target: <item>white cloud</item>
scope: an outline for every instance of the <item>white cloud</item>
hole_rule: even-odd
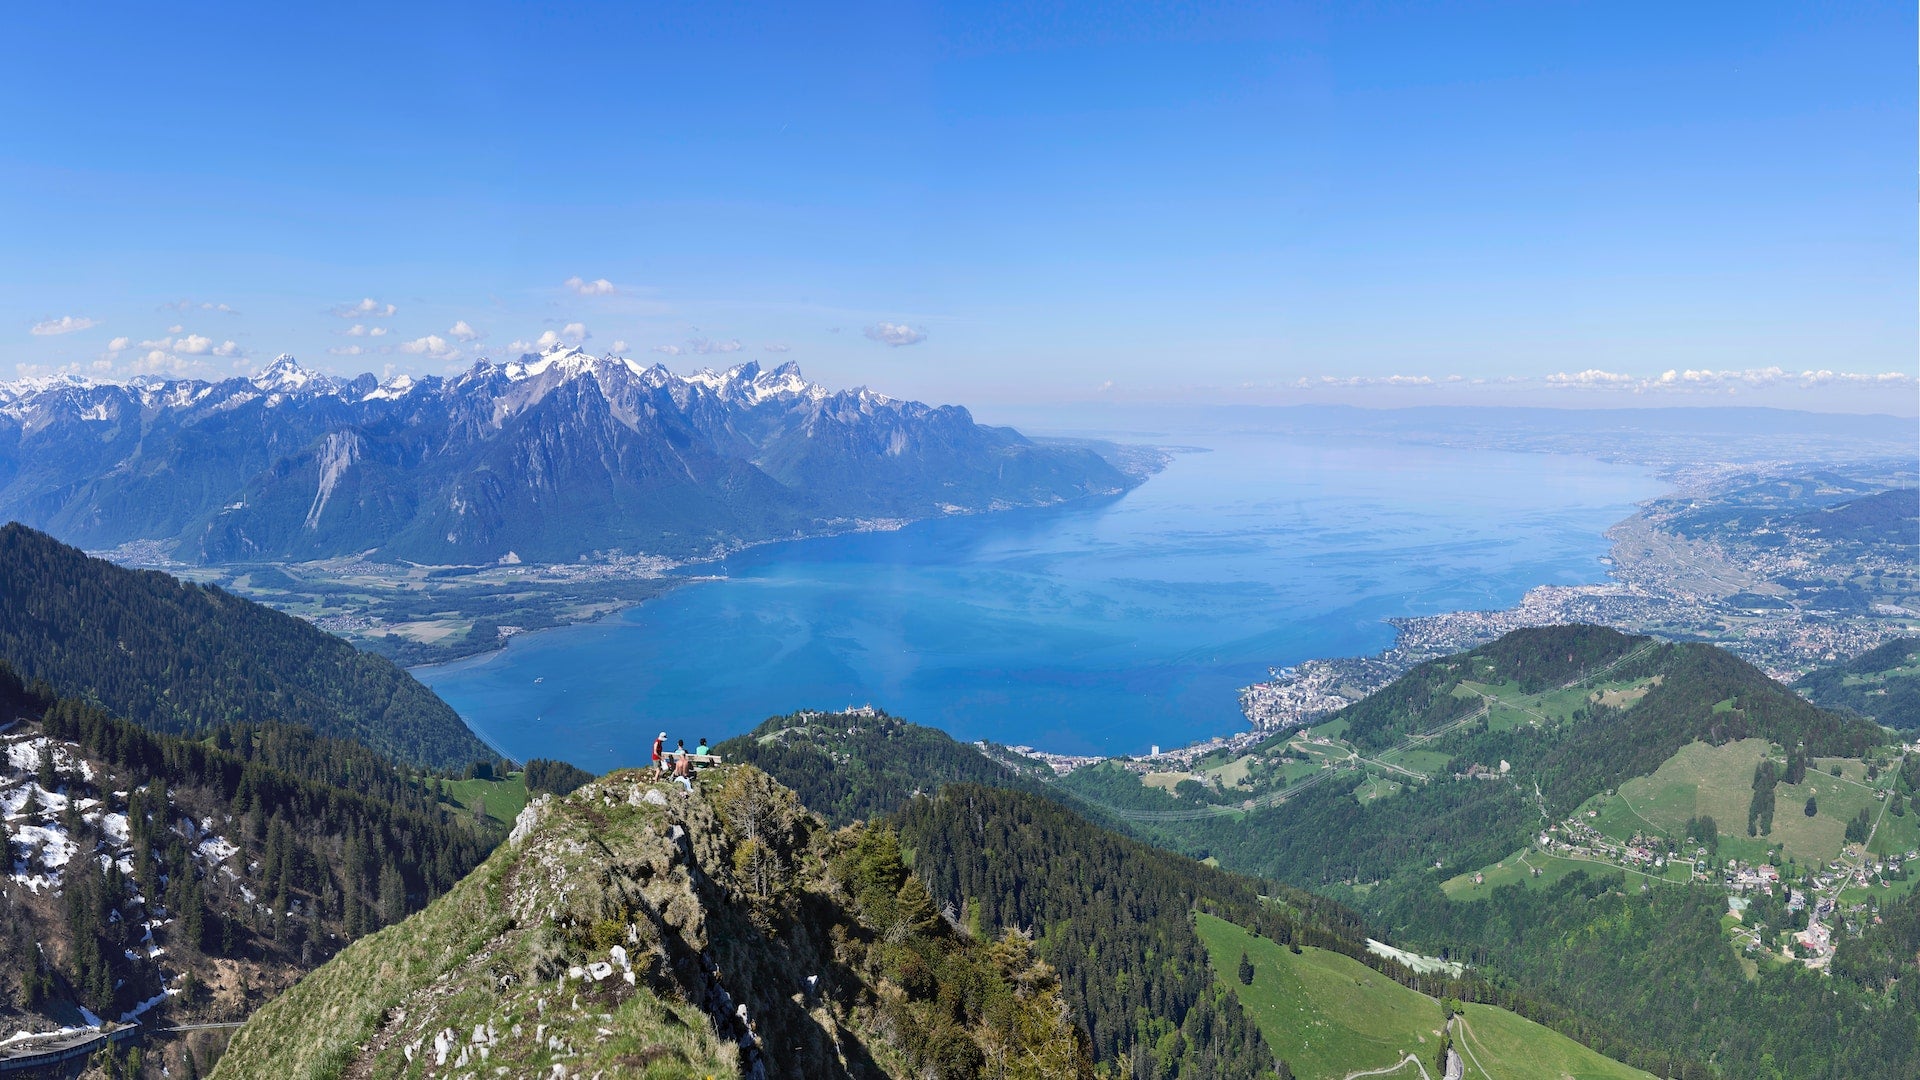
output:
[[[591,334],[582,323],[567,323],[558,331],[550,329],[545,331],[533,342],[516,340],[509,345],[509,351],[519,353],[534,351],[544,352],[563,345],[578,345],[590,338]]]
[[[1593,388],[1607,389],[1630,388],[1642,381],[1633,376],[1599,369],[1587,369],[1574,373],[1561,372],[1548,375],[1544,381],[1550,386],[1584,389]]]
[[[577,275],[566,280],[563,284],[579,295],[584,296],[610,295],[616,291],[615,284],[604,278],[588,281]]]
[[[1904,387],[1912,386],[1919,382],[1913,374],[1904,372],[1862,373],[1846,373],[1822,369],[1803,371],[1800,376],[1802,384],[1809,387],[1836,384],[1868,384]]]
[[[189,355],[204,355],[212,351],[214,343],[210,338],[200,335],[188,334],[175,339],[173,347],[178,352]]]
[[[397,307],[390,303],[382,303],[370,298],[363,298],[359,303],[343,305],[332,310],[334,315],[343,318],[380,318],[392,316],[397,312]]]
[[[30,334],[37,336],[56,336],[88,329],[99,324],[97,319],[67,315],[56,319],[48,319],[35,324],[30,329]]]
[[[1900,372],[1868,373],[1837,372],[1829,370],[1805,370],[1797,374],[1776,365],[1763,368],[1736,369],[1668,369],[1657,376],[1643,377],[1594,369],[1573,373],[1557,373],[1545,377],[1544,382],[1549,387],[1584,390],[1615,390],[1636,393],[1737,393],[1743,390],[1772,388],[1797,382],[1803,388],[1837,385],[1876,385],[1908,388],[1920,383],[1913,374]]]
[[[791,350],[791,346],[784,343],[771,343],[763,346],[764,351],[777,354],[786,353]]]
[[[369,326],[362,324],[356,324],[341,333],[354,337],[377,337],[384,336],[389,332],[389,328],[384,326]]]
[[[611,346],[611,351],[615,354],[624,354],[629,350],[630,346],[628,342],[624,340],[615,340]]]
[[[683,350],[680,346],[671,344],[658,344],[651,346],[651,351],[670,356],[677,356],[681,354]]]
[[[340,346],[330,347],[328,351],[332,354],[344,356],[354,356],[361,355],[364,351],[362,347],[356,344]]]
[[[113,338],[109,343],[107,347],[110,352],[119,352],[128,348],[131,343],[130,338],[123,336]]]
[[[204,365],[200,361],[192,360],[167,350],[155,348],[148,351],[133,362],[133,370],[135,374],[150,373],[160,373],[184,375],[197,371],[205,371]]]
[[[161,310],[171,310],[184,312],[194,310],[232,314],[238,314],[235,310],[227,304],[208,301],[197,302],[184,298],[178,301],[161,305]]]
[[[1383,376],[1320,376],[1316,378],[1301,377],[1291,385],[1296,389],[1377,387],[1422,387],[1435,385],[1431,376],[1394,374]]]
[[[409,354],[422,355],[437,359],[452,359],[460,356],[458,348],[444,338],[432,334],[401,344],[400,350]]]
[[[883,321],[867,328],[864,335],[870,339],[895,347],[906,346],[916,344],[926,339],[927,335],[925,331],[906,324],[896,324]]]
[[[705,339],[690,339],[688,346],[688,351],[699,355],[726,354],[741,351],[745,346],[737,339],[731,339],[724,341],[716,341]]]
[[[477,340],[483,336],[480,332],[476,331],[464,320],[458,320],[448,331],[449,336],[461,342],[471,342]]]

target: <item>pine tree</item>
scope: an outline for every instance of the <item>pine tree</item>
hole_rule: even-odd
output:
[[[40,788],[50,792],[56,790],[57,780],[50,738],[42,742],[38,753],[36,775],[36,780]]]
[[[1244,985],[1252,985],[1255,974],[1255,968],[1247,953],[1243,951],[1238,964],[1238,979]]]
[[[383,925],[391,925],[404,919],[407,913],[407,901],[405,883],[398,869],[391,861],[382,867],[379,883],[380,918]]]

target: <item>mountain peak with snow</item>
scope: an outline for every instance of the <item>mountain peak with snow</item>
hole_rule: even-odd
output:
[[[571,561],[592,551],[641,550],[674,558],[705,556],[723,547],[871,519],[926,516],[1006,505],[1043,505],[1124,488],[1125,478],[1089,452],[1038,447],[1009,431],[977,427],[964,410],[893,401],[866,390],[831,391],[809,381],[791,361],[769,370],[754,362],[689,374],[563,345],[501,363],[482,359],[457,376],[319,374],[282,354],[255,375],[217,379],[153,376],[128,385],[61,373],[0,389],[0,440],[28,480],[0,489],[0,512],[34,525],[79,520],[69,539],[104,549],[134,540],[168,540],[203,562],[323,558],[378,549],[387,557],[437,564],[498,561],[510,552],[530,561]],[[130,467],[141,459],[176,462],[169,470]]]
[[[312,371],[301,366],[293,355],[282,352],[263,371],[250,380],[255,387],[266,393],[290,393],[305,389],[323,377]]]

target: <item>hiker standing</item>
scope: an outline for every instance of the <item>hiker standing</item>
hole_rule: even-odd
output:
[[[666,775],[666,768],[663,758],[667,735],[666,731],[661,731],[652,744],[651,757],[653,768],[653,780],[663,779]]]

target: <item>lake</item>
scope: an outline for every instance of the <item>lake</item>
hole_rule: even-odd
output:
[[[1278,666],[1316,657],[1372,654],[1392,643],[1388,617],[1511,606],[1533,585],[1604,581],[1605,529],[1662,488],[1646,470],[1571,457],[1402,445],[1369,440],[1216,433],[1164,440],[1206,449],[1176,454],[1166,469],[1126,496],[1073,507],[945,518],[902,529],[762,546],[696,572],[717,575],[595,623],[518,636],[501,652],[416,671],[484,737],[513,758],[556,757],[595,771],[644,762],[653,734],[717,741],[794,709],[869,704],[967,740],[984,738],[1072,753],[1134,753],[1245,729],[1236,691]]]

